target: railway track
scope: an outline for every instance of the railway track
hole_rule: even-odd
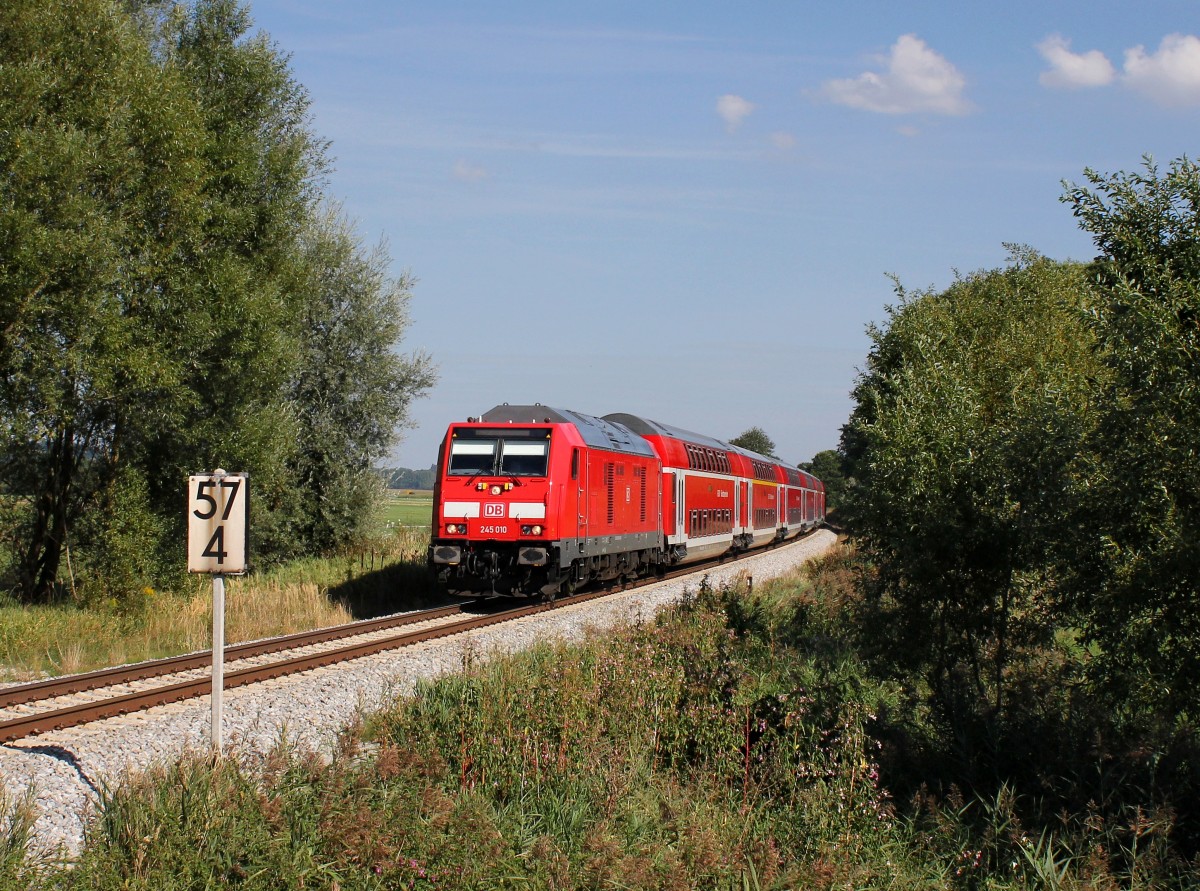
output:
[[[212,694],[211,650],[191,654],[0,688],[0,744],[99,720]],[[612,588],[581,593],[554,601],[473,614],[469,603],[347,624],[226,647],[224,689],[231,689],[445,637],[592,600],[613,593]],[[702,572],[719,562],[714,560],[622,586],[623,590]]]

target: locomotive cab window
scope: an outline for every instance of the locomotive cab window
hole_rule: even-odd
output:
[[[545,440],[538,442],[518,442],[502,441],[500,474],[518,476],[545,476],[547,471],[549,440]]]
[[[471,430],[456,434],[451,443],[447,472],[448,476],[470,476],[481,475],[504,476],[545,476],[547,472],[550,438],[550,431],[543,429]]]
[[[490,474],[494,470],[497,441],[457,439],[452,442],[447,474],[452,476],[461,475]]]

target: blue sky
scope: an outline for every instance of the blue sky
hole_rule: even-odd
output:
[[[1081,182],[1086,166],[1105,172],[1137,169],[1145,153],[1162,163],[1196,152],[1200,115],[1200,3],[1188,2],[806,2],[390,3],[373,0],[258,0],[250,5],[255,21],[290,57],[295,76],[311,92],[313,128],[330,141],[335,167],[327,187],[370,245],[384,238],[396,266],[417,278],[404,350],[426,349],[441,369],[439,385],[412,409],[414,423],[389,463],[422,468],[432,463],[445,426],[501,402],[540,402],[593,414],[626,411],[726,439],[758,424],[774,439],[784,460],[802,461],[835,444],[852,405],[848,394],[868,349],[865,325],[883,320],[895,274],[907,288],[946,287],[955,274],[1004,264],[1006,242],[1026,244],[1057,259],[1089,259],[1094,249],[1060,200],[1063,180]]]

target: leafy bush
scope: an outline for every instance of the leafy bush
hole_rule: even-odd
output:
[[[862,595],[856,554],[820,560],[804,578],[758,586],[753,595],[704,585],[666,616],[579,644],[551,644],[481,664],[468,654],[461,674],[432,681],[339,737],[328,758],[283,744],[259,762],[187,758],[107,793],[78,864],[66,871],[0,859],[0,886],[79,888],[300,887],[357,888],[911,888],[916,889],[1198,887],[1181,834],[1189,824],[1154,792],[1188,774],[1179,763],[1129,773],[1136,761],[1109,750],[1097,764],[1071,737],[1044,740],[1042,753],[1063,742],[1067,753],[992,785],[975,775],[937,731],[921,698],[871,678],[857,650]],[[1077,775],[1062,785],[1069,790],[1091,789],[1093,801],[1072,799],[1054,784],[1062,769],[1084,770],[1101,772],[1089,786]]]
[[[1169,731],[1176,722],[1195,722],[1195,687],[1200,681],[1200,591],[1196,571],[1200,557],[1200,363],[1200,165],[1184,157],[1162,173],[1147,159],[1145,173],[1105,175],[1087,170],[1088,186],[1072,186],[1065,198],[1101,252],[1092,269],[1097,299],[1092,325],[1108,372],[1099,400],[1100,420],[1085,446],[1087,485],[1075,516],[1072,591],[1084,615],[1084,632],[1097,646],[1090,676],[1109,693],[1110,706],[1136,725],[1159,724]]]
[[[373,888],[624,887],[655,888],[832,887],[937,887],[942,868],[914,855],[877,774],[873,716],[883,693],[848,660],[820,665],[773,641],[780,634],[765,610],[748,608],[773,630],[753,629],[736,617],[737,595],[704,587],[672,616],[578,645],[544,645],[521,655],[466,667],[462,675],[431,682],[370,721],[367,744],[355,729],[344,735],[331,760],[281,747],[261,764],[191,758],[109,793],[76,868],[51,876],[57,887],[179,888],[200,886]]]
[[[1101,369],[1084,316],[1089,305],[1082,266],[1055,263],[1024,249],[1015,249],[1009,267],[961,277],[944,292],[901,293],[886,329],[871,329],[874,345],[854,393],[857,405],[842,435],[854,482],[845,515],[873,569],[876,648],[898,677],[922,675],[949,725],[1001,716],[1010,699],[1007,680],[1012,666],[1032,657],[1072,620],[1055,597],[1055,570],[1068,537],[1069,512],[1079,480],[1075,462],[1083,439],[1095,422],[1092,394]]]

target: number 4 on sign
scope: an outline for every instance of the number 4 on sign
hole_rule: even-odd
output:
[[[229,474],[219,470],[209,474],[189,476],[187,507],[188,537],[188,570],[195,573],[226,574],[240,574],[247,570],[248,474]]]
[[[216,559],[218,567],[222,565],[229,553],[223,548],[224,526],[218,526],[211,539],[201,555],[203,557]]]

